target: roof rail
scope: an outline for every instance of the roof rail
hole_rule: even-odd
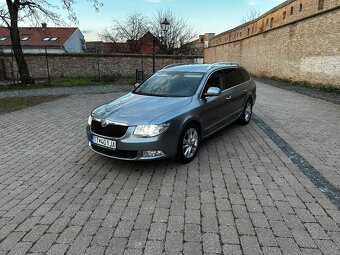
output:
[[[172,67],[184,65],[193,64],[195,63],[177,63],[175,64],[171,64],[164,67],[163,69],[167,69]]]
[[[219,62],[215,63],[211,64],[211,65],[209,69],[213,68],[214,67],[223,65],[234,66],[239,66],[239,64],[235,62]]]

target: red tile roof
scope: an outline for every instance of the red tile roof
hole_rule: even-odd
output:
[[[23,27],[19,29],[20,36],[29,36],[28,40],[21,41],[21,46],[31,46],[35,47],[39,46],[43,47],[47,46],[63,46],[67,41],[73,34],[77,29],[73,27],[49,27],[45,28],[41,27]],[[6,40],[0,40],[0,46],[11,46],[10,34],[8,28],[4,27],[0,27],[0,37],[6,37]],[[58,38],[54,41],[45,41],[42,39],[47,38]]]

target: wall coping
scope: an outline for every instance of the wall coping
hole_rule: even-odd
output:
[[[226,42],[219,44],[211,46],[210,46],[204,50],[206,50],[206,49],[218,47],[222,45],[225,45],[241,41],[263,34],[282,28],[288,26],[298,23],[302,21],[306,20],[331,12],[335,11],[339,9],[340,9],[340,6],[336,6],[336,7],[315,13],[308,16],[304,17],[300,19],[295,20],[279,26],[271,28],[267,30],[251,35],[248,36],[244,38],[239,39],[232,41]],[[216,39],[236,30],[246,25],[247,23],[244,24],[238,27],[227,31],[222,35],[223,34],[217,35],[220,37],[215,37],[212,39]]]
[[[54,57],[85,57],[83,58],[90,57],[113,57],[120,58],[124,57],[133,58],[151,58],[154,56],[151,54],[137,54],[115,53],[106,54],[86,53],[64,53],[60,54],[54,53],[48,53],[47,56]],[[164,58],[181,59],[185,58],[189,59],[202,58],[205,56],[197,55],[170,55],[156,54],[155,57],[159,59],[160,58]],[[46,53],[25,53],[24,56],[39,56],[46,57]],[[11,56],[14,54],[12,53],[2,53],[0,56]]]

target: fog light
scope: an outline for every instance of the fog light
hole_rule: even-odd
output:
[[[163,151],[143,151],[143,157],[154,157],[163,156],[165,155]]]

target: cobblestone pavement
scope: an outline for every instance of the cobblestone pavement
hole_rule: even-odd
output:
[[[192,163],[185,165],[165,161],[144,163],[124,162],[98,156],[89,151],[86,143],[85,128],[90,109],[112,99],[118,94],[103,94],[99,95],[75,95],[8,114],[0,116],[1,155],[0,160],[0,254],[195,254],[308,254],[340,254],[340,211],[309,179],[263,131],[253,120],[248,126],[232,125],[203,143],[198,156]],[[339,162],[336,156],[339,151],[336,123],[336,117],[339,112],[335,105],[268,86],[259,84],[255,113],[319,171],[326,175],[328,171],[324,167],[339,169]],[[337,173],[328,177],[334,183],[333,178]],[[288,111],[292,118],[287,122]],[[281,121],[286,128],[280,128]]]
[[[332,103],[339,104],[340,104],[340,94],[335,92],[331,92],[323,90],[320,90],[304,86],[296,85],[286,82],[271,79],[265,78],[261,78],[257,77],[254,79],[258,82],[264,83],[270,85],[293,92],[309,96],[315,98],[321,99]]]
[[[95,86],[75,87],[65,88],[63,87],[47,88],[23,90],[7,91],[0,92],[0,98],[11,97],[27,97],[38,96],[61,95],[67,95],[82,94],[105,93],[116,93],[130,91],[133,89],[133,86],[127,85],[107,85],[103,86]]]

